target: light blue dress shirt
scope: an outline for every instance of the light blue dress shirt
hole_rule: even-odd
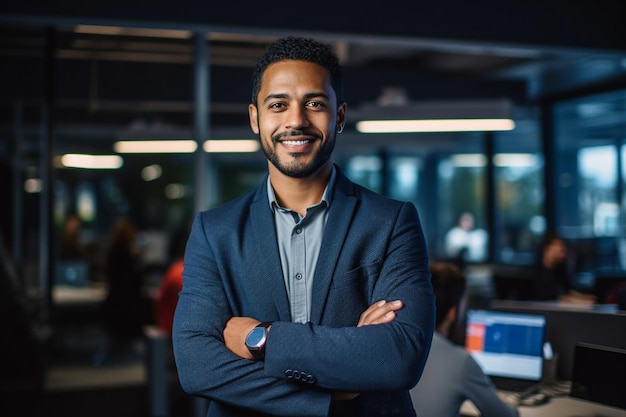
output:
[[[267,189],[270,205],[273,213],[284,280],[290,303],[292,321],[298,323],[305,323],[310,321],[311,304],[314,274],[321,246],[336,176],[335,168],[333,167],[330,178],[320,202],[308,207],[304,217],[300,216],[297,212],[280,206],[276,199],[269,177],[267,183]]]

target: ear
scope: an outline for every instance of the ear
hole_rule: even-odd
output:
[[[347,102],[342,102],[344,103],[340,103],[337,109],[337,117],[336,128],[335,130],[340,133],[342,132],[346,122],[346,118]]]
[[[255,104],[249,104],[249,120],[252,131],[256,134],[259,134],[258,115],[258,110]]]
[[[456,319],[457,313],[457,307],[455,306],[449,309],[447,315],[446,313],[445,321],[449,323],[453,323]]]

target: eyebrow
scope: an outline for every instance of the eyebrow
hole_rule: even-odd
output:
[[[314,98],[323,98],[327,100],[329,99],[329,95],[324,92],[314,92],[306,94],[302,97],[306,100],[308,100]],[[271,94],[266,97],[263,101],[264,103],[272,99],[284,99],[289,97],[289,95],[285,93],[278,93],[274,94]]]

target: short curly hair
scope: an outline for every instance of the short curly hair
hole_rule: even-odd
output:
[[[299,60],[315,63],[325,68],[329,71],[331,78],[331,84],[335,92],[338,104],[343,102],[343,89],[341,69],[338,58],[329,45],[321,43],[313,39],[293,36],[279,39],[271,44],[267,45],[266,50],[257,63],[253,76],[252,103],[256,105],[258,94],[261,88],[262,76],[269,65],[276,62],[286,60]]]

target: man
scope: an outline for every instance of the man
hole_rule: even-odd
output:
[[[331,159],[337,131],[341,132],[346,120],[346,104],[343,100],[341,73],[337,58],[327,46],[309,39],[289,37],[270,45],[256,67],[249,113],[251,128],[258,136],[268,160],[269,177],[260,187],[233,201],[196,216],[185,254],[184,278],[174,323],[173,344],[181,384],[188,393],[211,399],[207,416],[415,416],[408,390],[418,382],[430,347],[434,323],[434,304],[424,237],[414,205],[382,197],[350,182]]]
[[[485,260],[487,247],[488,235],[484,230],[475,228],[474,216],[468,212],[463,212],[459,217],[456,225],[446,233],[444,246],[445,254],[450,260],[459,264],[462,268],[466,262],[480,262]]]
[[[431,268],[432,281],[436,300],[436,330],[432,343],[432,349],[425,367],[422,380],[410,391],[418,415],[433,417],[458,417],[463,401],[470,400],[478,410],[481,417],[518,417],[516,406],[505,403],[498,395],[494,386],[478,364],[464,348],[453,343],[449,339],[451,331],[457,322],[458,311],[465,289],[465,278],[458,267],[452,264],[440,263],[432,263]]]

